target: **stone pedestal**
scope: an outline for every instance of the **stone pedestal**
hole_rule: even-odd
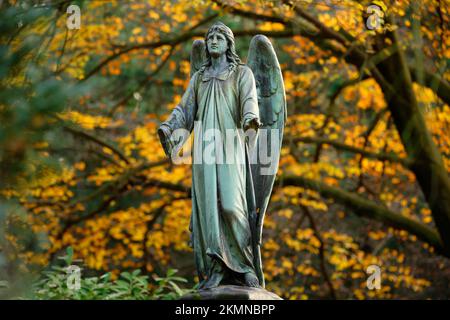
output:
[[[200,290],[195,293],[189,294],[181,297],[180,300],[282,300],[279,296],[266,290],[262,288],[257,288],[241,286],[231,285],[222,285],[215,288]]]

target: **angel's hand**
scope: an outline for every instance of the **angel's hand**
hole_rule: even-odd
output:
[[[171,132],[170,127],[164,124],[162,124],[158,129],[158,133],[160,141],[166,154],[169,158],[171,157],[171,153],[173,149],[173,143],[170,138],[171,136]]]
[[[256,132],[262,125],[258,118],[253,118],[251,119],[247,119],[244,124],[244,131],[246,131],[249,129],[254,129]]]

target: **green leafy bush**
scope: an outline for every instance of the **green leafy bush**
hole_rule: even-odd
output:
[[[69,284],[74,284],[67,269],[73,266],[73,262],[80,262],[73,260],[73,250],[68,247],[66,256],[62,257],[65,263],[65,266],[52,266],[50,270],[43,272],[42,276],[34,285],[34,287],[32,299],[52,299],[65,300],[69,299],[78,300],[97,300],[101,299],[108,300],[139,300],[162,299],[169,300],[178,298],[185,294],[192,292],[194,289],[185,289],[180,287],[178,283],[187,283],[186,279],[175,276],[177,270],[173,269],[169,269],[165,277],[154,277],[154,283],[149,282],[149,276],[141,274],[141,270],[135,270],[131,272],[121,272],[117,280],[111,280],[111,274],[109,273],[96,277],[80,277],[79,286],[75,288]]]

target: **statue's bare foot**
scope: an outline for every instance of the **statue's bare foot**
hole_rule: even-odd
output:
[[[213,274],[203,285],[201,289],[208,289],[217,287],[219,285],[223,278],[223,273],[213,273]]]
[[[257,279],[256,275],[250,272],[249,272],[245,274],[245,282],[248,287],[260,287],[258,277]]]

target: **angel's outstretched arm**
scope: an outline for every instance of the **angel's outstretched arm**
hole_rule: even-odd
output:
[[[158,130],[158,134],[166,155],[170,157],[175,146],[181,143],[182,146],[188,137],[182,141],[174,141],[171,138],[174,131],[178,129],[182,129],[186,130],[190,133],[194,126],[194,119],[197,108],[196,95],[196,85],[198,73],[195,73],[191,79],[189,85],[180,102],[174,109],[167,120],[161,124]]]
[[[239,90],[240,102],[242,113],[242,126],[245,131],[251,128],[257,130],[260,126],[259,111],[258,104],[258,100],[256,88],[254,75],[250,68],[244,67],[241,72],[239,83]]]

